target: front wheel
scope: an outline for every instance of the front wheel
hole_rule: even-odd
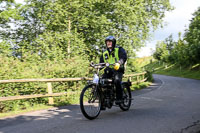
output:
[[[100,94],[98,90],[95,85],[89,85],[85,87],[82,91],[80,97],[80,106],[82,113],[86,118],[91,120],[96,118],[100,113],[101,101]]]
[[[129,109],[131,105],[132,97],[130,87],[126,85],[122,85],[123,89],[122,87],[123,91],[123,103],[122,103],[118,106],[124,111],[130,110]]]

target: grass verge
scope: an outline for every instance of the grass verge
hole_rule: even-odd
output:
[[[25,110],[21,110],[13,111],[5,113],[0,113],[0,118],[3,118],[17,115],[22,114],[29,112],[41,110],[46,109],[52,108],[54,106],[46,105],[35,105],[37,106],[30,107]]]
[[[160,64],[157,62],[153,62],[152,64],[148,64],[146,67],[149,71],[153,71],[154,69],[154,72],[152,73],[158,74],[172,76],[181,77],[185,78],[196,79],[200,80],[200,64],[197,64],[188,68],[188,67],[179,66],[172,64],[166,64],[160,63]]]
[[[131,91],[139,90],[147,87],[152,83],[150,82],[143,82],[141,83],[132,85],[131,87]]]

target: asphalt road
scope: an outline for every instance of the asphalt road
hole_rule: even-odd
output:
[[[39,111],[32,112],[17,116],[0,119],[0,133],[200,133],[200,80],[196,80],[166,76],[158,75],[154,75],[155,81],[152,86],[139,91],[133,91],[133,104],[129,111],[123,112],[118,107],[114,107],[105,111],[102,111],[98,118],[92,121],[88,120],[81,114],[80,110],[79,105],[75,105],[62,107]]]

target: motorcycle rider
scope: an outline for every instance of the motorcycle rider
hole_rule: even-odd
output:
[[[122,88],[121,83],[124,72],[124,65],[127,59],[127,55],[125,50],[122,47],[116,46],[116,41],[115,37],[111,36],[107,36],[109,37],[106,37],[105,42],[107,49],[107,50],[103,52],[102,56],[100,58],[100,63],[104,63],[115,64],[114,66],[111,66],[105,69],[104,68],[104,73],[102,77],[103,78],[110,78],[114,77],[114,83],[116,87],[116,102],[114,102],[118,105],[122,103]],[[104,105],[100,108],[103,110],[105,109]]]

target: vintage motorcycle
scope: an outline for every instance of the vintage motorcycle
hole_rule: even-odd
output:
[[[88,119],[91,120],[97,118],[101,111],[101,106],[104,105],[105,107],[110,109],[113,105],[118,106],[124,111],[126,111],[130,108],[132,100],[131,91],[130,89],[131,83],[129,80],[126,82],[121,82],[122,87],[123,91],[123,102],[118,105],[115,104],[116,98],[116,88],[114,84],[114,80],[112,79],[104,79],[99,76],[99,71],[104,68],[114,64],[105,63],[101,63],[97,64],[91,63],[90,66],[96,69],[93,80],[89,81],[88,82],[88,83],[83,89],[80,95],[80,106],[82,114]]]

